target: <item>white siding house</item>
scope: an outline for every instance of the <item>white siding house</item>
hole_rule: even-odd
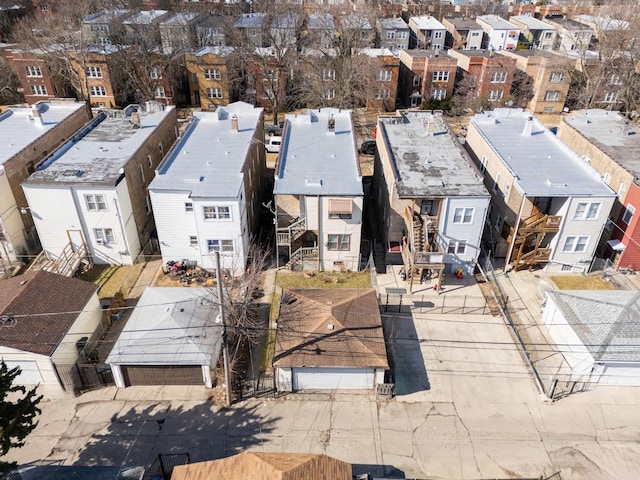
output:
[[[156,176],[149,188],[163,260],[190,260],[207,269],[215,269],[215,252],[221,252],[222,267],[241,273],[246,263],[249,245],[258,217],[264,180],[265,156],[263,142],[263,110],[242,102],[237,102],[213,112],[196,112],[191,124],[159,168]]]
[[[411,47],[421,49],[429,49],[437,50],[445,48],[446,32],[446,27],[433,16],[427,15],[425,16],[409,17],[409,27],[411,31]]]
[[[159,108],[148,105],[146,112],[135,105],[122,111],[101,112],[77,134],[51,155],[22,185],[44,250],[48,257],[58,258],[70,249],[74,251],[85,249],[94,263],[131,264],[142,250],[154,227],[150,202],[147,196],[146,187],[153,177],[155,168],[175,139],[176,116],[173,107]]]
[[[296,269],[327,270],[359,270],[363,195],[362,179],[356,147],[351,111],[331,108],[324,108],[301,115],[287,115],[280,154],[276,166],[274,193],[275,197],[278,255],[280,264]]]
[[[496,15],[481,15],[476,18],[477,23],[481,26],[488,38],[485,48],[492,50],[503,50],[501,49],[515,50],[518,44],[520,29],[518,26]]]

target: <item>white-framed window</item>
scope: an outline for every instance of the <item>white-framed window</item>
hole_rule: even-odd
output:
[[[493,83],[506,83],[507,77],[507,72],[493,72],[491,76],[490,82]]]
[[[334,81],[335,79],[335,70],[324,70],[323,73],[323,80],[328,81]]]
[[[325,90],[325,99],[330,100],[334,99],[335,97],[335,89],[333,88],[329,88]]]
[[[155,88],[155,98],[162,98],[162,99],[166,98],[165,90],[164,87],[160,86],[159,86]]]
[[[421,77],[420,75],[414,75],[413,78],[413,86],[418,86],[420,85]]]
[[[395,39],[395,31],[388,31],[387,30],[386,35],[387,40],[391,40]]]
[[[148,158],[148,162],[147,162],[149,167],[152,168],[153,166],[153,162],[152,157],[149,153]]]
[[[388,70],[379,70],[377,76],[377,80],[380,81],[389,81],[391,80],[392,72]]]
[[[208,87],[207,89],[206,87],[206,92],[207,98],[222,98],[222,89],[217,87],[211,88],[213,87]]]
[[[42,71],[40,67],[38,66],[25,66],[25,72],[27,77],[42,77]]]
[[[400,39],[406,39],[407,37],[407,32],[398,32],[397,34],[397,38]]]
[[[475,208],[471,207],[466,207],[464,208],[455,208],[454,212],[453,223],[456,224],[472,224],[473,220]]]
[[[150,198],[148,195],[146,197],[145,210],[148,216],[151,212],[152,210]]]
[[[185,213],[190,213],[194,212],[194,207],[192,202],[185,202]]]
[[[560,100],[561,92],[559,91],[547,91],[545,94],[545,101],[558,101]]]
[[[104,195],[88,194],[84,196],[86,205],[88,211],[107,211],[107,204]]]
[[[145,178],[144,169],[143,165],[139,165],[139,175],[141,184],[145,185]]]
[[[164,149],[162,143],[159,143],[158,146],[159,152],[161,157],[165,156],[164,155]]]
[[[197,247],[198,245],[198,237],[196,236],[189,236],[189,245],[192,247]]]
[[[327,249],[331,251],[350,251],[350,234],[329,234],[328,237]]]
[[[567,236],[562,250],[563,252],[572,253],[580,253],[585,252],[589,242],[589,236]]]
[[[564,72],[552,72],[549,77],[549,83],[562,83],[564,80],[565,75]]]
[[[433,35],[434,40],[435,39],[439,39],[443,38],[443,32],[441,31],[435,31]]]
[[[204,220],[231,220],[231,210],[229,206],[204,206],[203,210]]]
[[[498,101],[502,99],[504,94],[503,90],[490,90],[488,100],[493,102]]]
[[[46,86],[42,85],[31,85],[30,87],[32,95],[46,96],[48,94],[47,91]]]
[[[602,180],[605,184],[610,185],[611,178],[611,174],[609,172],[605,172],[602,177]]]
[[[573,219],[576,220],[595,220],[598,218],[601,206],[601,202],[578,202],[575,213]]]
[[[111,244],[115,243],[115,239],[114,234],[112,229],[108,228],[94,228],[93,230],[95,239],[98,244]]]
[[[621,182],[617,191],[617,194],[619,198],[622,198],[624,196],[626,189],[626,184],[623,182]]]
[[[436,100],[444,100],[446,97],[446,93],[447,93],[446,89],[432,89],[430,92],[430,98]]]
[[[497,173],[492,189],[492,190],[494,193],[498,192],[499,189],[500,173]]]
[[[604,103],[617,103],[618,99],[618,92],[614,91],[612,92],[605,92],[605,94],[603,100]]]
[[[456,254],[461,255],[467,254],[466,253],[467,244],[466,240],[461,240],[457,242],[456,250]]]
[[[476,31],[472,32],[471,35],[472,37],[476,37],[480,35],[480,33]]]
[[[622,217],[622,222],[627,225],[629,225],[632,219],[635,212],[635,208],[632,204],[627,204],[625,211]]]
[[[90,95],[93,96],[105,96],[107,95],[105,86],[90,86]]]
[[[622,83],[622,77],[618,74],[613,74],[609,76],[609,81],[608,83],[612,85],[621,85]]]
[[[329,219],[351,219],[352,217],[353,204],[351,199],[329,199]]]
[[[433,44],[433,48],[434,50],[438,50],[442,48],[442,45],[440,44]]]
[[[102,70],[100,66],[90,66],[85,68],[85,74],[87,78],[103,78]]]
[[[511,186],[508,179],[507,180],[505,183],[505,185],[503,195],[504,198],[507,199],[509,195]]]
[[[204,72],[205,79],[212,80],[220,80],[221,78],[221,70],[216,68],[206,68],[205,67]]]
[[[448,81],[449,77],[449,72],[447,71],[434,71],[432,75],[432,81]]]
[[[234,253],[234,244],[233,240],[225,240],[215,239],[213,240],[207,240],[207,248],[209,253],[217,252],[224,253]]]
[[[487,155],[482,155],[480,165],[480,172],[483,174],[487,173],[486,172],[488,160],[489,159],[485,156]]]
[[[503,218],[500,216],[498,216],[494,225],[495,229],[500,233],[502,229],[503,223]]]
[[[450,254],[455,254],[456,250],[456,241],[454,240],[450,240],[448,243],[447,249],[447,253]]]
[[[390,98],[390,90],[388,89],[378,89],[375,97],[377,100],[388,99]]]

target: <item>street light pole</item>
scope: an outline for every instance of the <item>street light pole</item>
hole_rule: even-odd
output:
[[[224,306],[224,301],[220,258],[220,254],[217,250],[215,253],[216,263],[217,285],[219,308],[223,332],[222,336],[223,342],[223,358],[226,389],[226,406],[231,406],[231,386],[230,382],[231,378],[229,361],[228,340],[226,325],[226,320]]]

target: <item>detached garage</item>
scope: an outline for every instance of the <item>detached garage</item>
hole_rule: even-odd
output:
[[[273,363],[278,391],[339,390],[374,390],[377,383],[383,383],[388,364],[376,292],[371,289],[301,289],[284,291],[276,331],[276,349]]]
[[[548,291],[543,314],[543,321],[555,343],[559,346],[570,368],[571,380],[595,382],[608,385],[619,385],[640,386],[640,298],[640,291],[571,291]]]
[[[216,299],[209,290],[202,288],[175,288],[147,287],[144,292],[106,361],[111,367],[116,385],[120,387],[152,385],[203,385],[212,388],[211,369],[215,367],[219,356],[222,343],[222,325],[216,322],[219,310]]]

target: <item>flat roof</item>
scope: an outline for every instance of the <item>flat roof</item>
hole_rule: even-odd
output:
[[[219,56],[225,57],[229,55],[234,51],[234,47],[226,46],[206,46],[201,48],[194,53],[194,56],[198,56],[197,57],[209,54],[213,54]]]
[[[587,164],[582,159],[528,112],[520,108],[499,108],[492,111],[476,115],[470,120],[491,147],[500,157],[502,161],[512,172],[519,189],[528,196],[545,197],[589,196],[615,196],[614,192],[603,182],[599,173]],[[525,125],[530,123],[530,133],[525,133]]]
[[[578,22],[582,21],[595,25],[602,30],[625,30],[629,28],[629,22],[619,19],[617,19],[607,16],[602,17],[585,14],[581,14],[576,17]]]
[[[75,112],[87,106],[84,102],[67,101],[61,102],[48,102],[44,101],[28,107],[12,106],[0,115],[0,154],[0,165],[9,160],[14,156],[40,137],[61,123]],[[39,110],[40,118],[33,116],[33,109]]]
[[[72,138],[64,144],[42,163],[38,168],[24,183],[33,184],[65,183],[72,184],[101,184],[113,186],[122,175],[122,169],[141,145],[145,143],[149,137],[167,116],[173,107],[154,108],[149,111],[144,111],[136,104],[121,110],[107,110],[101,112]],[[134,128],[132,115],[137,109],[140,120],[140,128]]]
[[[399,29],[408,30],[409,28],[407,23],[400,17],[393,18],[382,18],[378,20],[381,26],[385,29],[394,29],[398,30]]]
[[[510,18],[519,22],[525,25],[528,29],[533,30],[555,30],[554,26],[528,15],[517,15]]]
[[[189,24],[189,22],[196,18],[199,14],[195,12],[178,12],[171,16],[167,19],[160,22],[161,25],[178,26],[185,26]]]
[[[507,30],[511,29],[516,30],[520,30],[518,26],[509,22],[501,17],[497,15],[482,15],[477,17],[477,20],[481,20],[494,29]]]
[[[379,117],[379,135],[382,135],[391,151],[391,159],[395,173],[396,191],[401,198],[417,198],[429,196],[447,197],[458,196],[489,196],[482,179],[458,140],[450,131],[441,113],[424,111],[404,111],[397,117]]]
[[[640,177],[640,126],[628,120],[617,112],[598,109],[575,111],[571,117],[563,117],[563,121],[581,134],[620,165],[636,177]]]
[[[194,112],[193,119],[183,135],[171,150],[157,171],[155,177],[149,186],[149,190],[189,191],[192,197],[208,197],[233,198],[238,195],[243,179],[242,169],[264,109],[242,102],[237,102],[224,107],[220,107],[214,112]],[[231,118],[235,115],[238,120],[238,132],[233,132],[231,126]],[[263,144],[254,144],[253,148],[263,148]]]
[[[408,55],[412,57],[420,57],[437,58],[441,57],[453,59],[446,51],[439,49],[406,49],[408,50],[403,50],[404,54]]]
[[[438,29],[446,30],[446,27],[434,17],[428,15],[426,16],[420,16],[410,17],[410,22],[412,21],[417,26],[419,30],[440,30]]]
[[[384,56],[395,56],[393,52],[387,48],[362,48],[357,52],[374,58]]]
[[[569,30],[573,30],[592,31],[591,27],[571,19],[560,17],[546,16],[545,20],[556,23],[565,29]]]
[[[145,10],[139,12],[123,22],[123,24],[132,25],[132,24],[143,25],[148,25],[152,23],[159,18],[168,13],[168,10]]]
[[[305,114],[287,114],[281,148],[276,168],[274,194],[339,195],[363,195],[362,177],[359,167],[359,156],[356,148],[354,128],[350,110],[342,110],[334,108],[323,108],[316,110],[310,110]],[[328,124],[331,117],[335,122],[334,132],[329,131]]]
[[[444,18],[454,26],[456,30],[482,30],[482,28],[475,20],[467,18],[456,17],[452,18]]]

